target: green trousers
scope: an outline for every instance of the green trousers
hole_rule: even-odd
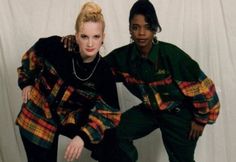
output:
[[[150,133],[158,128],[160,128],[162,135],[163,142],[166,150],[169,157],[169,162],[194,162],[194,151],[196,146],[197,140],[189,140],[188,136],[190,129],[193,116],[190,110],[192,108],[187,106],[183,106],[179,107],[181,111],[157,111],[159,112],[149,110],[145,108],[141,104],[130,109],[122,114],[121,122],[120,123],[116,130],[116,135],[118,142],[118,146],[121,151],[126,154],[128,158],[122,161],[122,159],[118,160],[120,162],[135,162],[138,158],[138,154],[136,149],[133,144],[133,140],[144,137]]]

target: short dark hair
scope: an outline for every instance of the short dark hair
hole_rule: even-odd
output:
[[[131,22],[132,18],[136,15],[143,15],[145,17],[145,21],[150,25],[150,30],[153,31],[157,32],[161,32],[162,29],[159,23],[154,6],[152,4],[149,0],[137,0],[132,7],[130,11],[129,20],[129,24],[131,24]]]

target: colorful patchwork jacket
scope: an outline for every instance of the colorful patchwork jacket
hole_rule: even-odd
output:
[[[32,142],[45,148],[50,148],[56,133],[58,133],[58,128],[62,126],[74,125],[77,130],[74,135],[79,135],[87,142],[94,144],[100,142],[103,137],[105,130],[117,126],[120,120],[120,114],[116,87],[114,78],[110,69],[104,60],[99,54],[92,63],[84,64],[78,53],[72,53],[63,48],[63,45],[60,41],[61,38],[57,36],[47,38],[43,38],[36,42],[34,46],[27,51],[23,56],[22,60],[22,64],[18,69],[18,84],[21,89],[29,85],[33,86],[27,103],[23,103],[21,110],[16,120],[16,122],[20,127],[22,134]],[[77,60],[76,65],[77,75],[81,75],[84,78],[91,74],[91,77],[87,81],[82,81],[76,78],[73,73],[72,59]],[[93,74],[92,74],[94,66],[97,66]]]
[[[152,47],[148,57],[141,57],[137,48],[134,43],[124,46],[114,50],[105,57],[112,67],[114,75],[116,76],[116,80],[123,82],[126,87],[137,97],[141,100],[144,105],[149,109],[161,111],[164,110],[170,110],[174,108],[178,105],[184,102],[188,102],[192,105],[191,108],[194,115],[194,120],[200,124],[214,123],[218,116],[220,106],[217,94],[213,82],[203,73],[198,64],[183,51],[174,45],[160,41]]]

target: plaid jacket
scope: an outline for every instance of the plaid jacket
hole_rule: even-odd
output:
[[[174,45],[160,41],[157,45],[154,45],[147,58],[142,58],[139,53],[137,48],[134,43],[116,49],[105,57],[113,68],[113,72],[117,80],[123,82],[126,87],[137,97],[142,101],[146,108],[160,111],[169,109],[170,110],[174,108],[178,105],[184,102],[190,102],[192,106],[192,111],[194,115],[194,120],[200,124],[214,123],[218,116],[220,106],[217,94],[213,82],[202,71],[197,63],[193,60],[183,51]]]
[[[18,68],[18,83],[21,89],[29,85],[33,86],[28,102],[23,104],[20,112],[15,122],[19,125],[24,136],[34,143],[43,147],[49,148],[58,130],[58,126],[76,125],[78,130],[76,133],[82,137],[86,141],[93,143],[98,143],[103,138],[104,130],[117,126],[120,120],[120,113],[118,103],[115,81],[113,80],[112,73],[102,58],[99,63],[94,74],[89,80],[84,82],[73,79],[72,73],[71,60],[72,55],[64,49],[59,37],[54,36],[46,39],[41,39],[30,49],[23,55],[22,62],[22,66]]]

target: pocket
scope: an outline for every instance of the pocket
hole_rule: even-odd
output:
[[[50,118],[52,117],[50,110],[49,105],[46,99],[45,98],[36,87],[32,87],[32,89],[30,93],[29,100],[26,104],[28,108],[32,109],[35,113],[40,113],[40,110],[44,113],[45,117],[49,119]]]

